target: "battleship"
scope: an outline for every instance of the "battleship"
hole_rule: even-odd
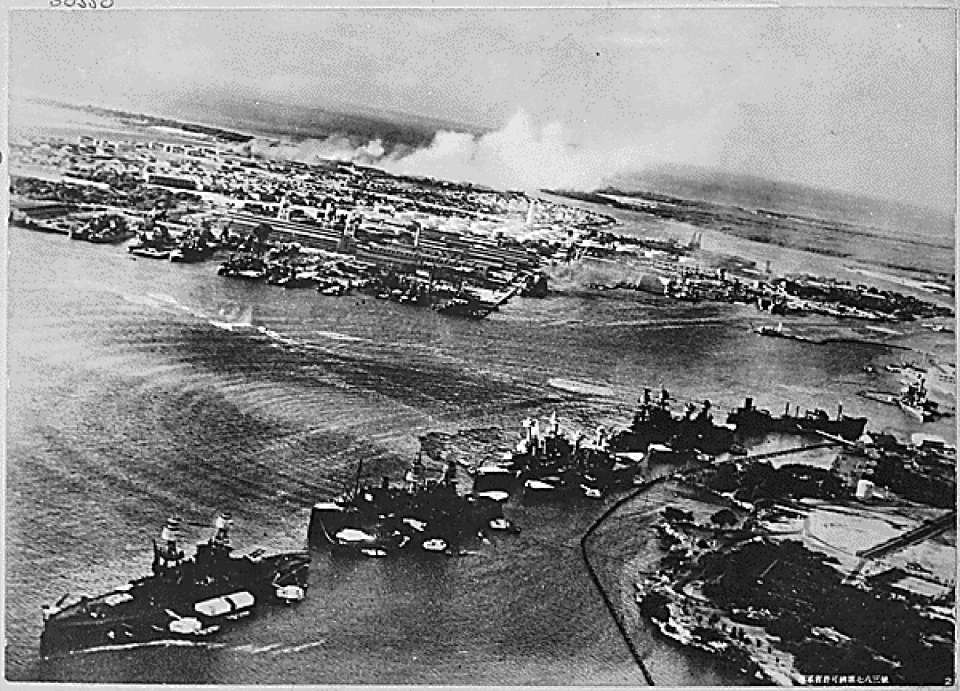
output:
[[[581,432],[571,440],[560,429],[555,412],[544,427],[539,420],[528,418],[523,420],[521,437],[513,450],[504,453],[500,459],[482,464],[473,470],[475,487],[509,493],[520,490],[526,502],[557,496],[583,496],[596,499],[603,498],[608,492],[633,486],[641,466],[633,459],[613,453],[608,435],[603,427],[597,427],[594,437],[590,440]]]
[[[855,441],[861,437],[868,421],[866,417],[852,417],[844,414],[842,405],[838,405],[836,418],[831,418],[825,410],[818,408],[812,411],[807,410],[800,416],[798,407],[794,415],[790,414],[791,405],[787,402],[783,415],[777,418],[767,410],[755,408],[752,397],[747,397],[743,406],[729,413],[727,422],[735,426],[737,434],[744,437],[757,437],[772,433],[820,433],[843,438],[849,441]]]
[[[457,487],[455,463],[447,462],[440,479],[428,479],[422,456],[418,455],[405,474],[403,486],[392,486],[388,478],[382,478],[379,486],[366,486],[361,483],[362,463],[359,463],[353,485],[349,490],[333,501],[317,503],[313,508],[309,530],[310,544],[328,546],[338,552],[358,554],[371,557],[384,557],[401,550],[456,555],[473,540],[486,538],[487,530],[517,532],[517,528],[504,515],[503,504],[508,497],[506,493],[494,491],[476,491],[460,495]]]
[[[903,412],[919,422],[930,422],[949,415],[940,408],[939,404],[928,399],[928,394],[924,377],[922,372],[917,374],[916,379],[911,382],[907,382],[898,394],[879,391],[860,391],[859,396],[883,403],[900,407]]]
[[[657,400],[653,401],[651,389],[645,388],[630,427],[615,435],[611,442],[614,450],[627,452],[634,451],[648,452],[652,449],[662,456],[675,456],[679,459],[686,459],[698,453],[713,455],[730,451],[734,444],[734,433],[729,425],[718,425],[713,422],[711,401],[704,399],[699,411],[694,403],[687,403],[681,416],[675,415],[671,409],[671,397],[669,392],[663,387]]]
[[[152,573],[97,597],[82,597],[69,604],[67,595],[54,605],[43,607],[44,628],[41,636],[40,653],[43,658],[104,646],[149,642],[155,640],[205,638],[215,633],[228,623],[250,615],[263,602],[290,603],[301,600],[305,595],[310,557],[302,551],[266,555],[261,549],[241,556],[233,555],[229,532],[233,521],[228,513],[221,513],[216,517],[214,537],[197,545],[194,558],[186,558],[180,546],[180,520],[172,517],[163,528],[159,541],[153,540]]]

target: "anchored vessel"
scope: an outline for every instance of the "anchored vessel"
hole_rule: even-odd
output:
[[[248,615],[264,602],[293,602],[304,598],[310,557],[304,551],[265,555],[261,549],[242,556],[233,556],[228,533],[232,523],[229,513],[217,515],[214,537],[198,545],[194,558],[186,558],[180,547],[180,520],[172,518],[161,531],[160,542],[154,540],[152,573],[97,597],[84,597],[67,605],[67,595],[55,605],[44,607],[44,626],[39,653],[44,657],[102,646],[175,638],[197,638],[214,634],[225,623]]]
[[[615,455],[611,450],[608,436],[601,426],[591,440],[581,433],[571,440],[561,430],[555,413],[544,427],[537,419],[523,419],[523,434],[513,450],[505,453],[502,458],[494,462],[486,462],[474,471],[474,489],[510,492],[520,488],[526,501],[563,495],[602,498],[608,491],[633,486],[640,466],[635,460]]]
[[[327,544],[338,550],[356,552],[373,557],[382,557],[401,549],[421,549],[427,552],[451,553],[473,538],[490,530],[517,530],[504,516],[502,504],[509,496],[501,492],[474,492],[461,495],[457,489],[455,464],[448,462],[440,479],[428,480],[422,458],[419,454],[406,473],[402,487],[392,486],[386,477],[378,487],[361,486],[360,479],[362,464],[358,464],[357,476],[350,491],[334,501],[317,503],[313,509],[309,532],[311,544]]]
[[[899,394],[877,391],[862,391],[858,394],[865,398],[883,403],[900,407],[903,412],[920,422],[930,422],[948,416],[947,412],[941,410],[939,404],[927,398],[927,392],[926,383],[922,373],[918,373],[915,380],[906,384]]]
[[[670,407],[671,395],[666,389],[662,389],[657,401],[653,401],[650,388],[645,388],[630,428],[616,435],[612,441],[613,448],[622,451],[650,451],[651,444],[655,446],[654,450],[661,456],[668,452],[679,459],[693,456],[698,452],[714,455],[730,450],[734,443],[733,430],[728,426],[718,425],[713,422],[711,401],[705,399],[699,412],[694,404],[688,402],[681,416],[674,415]]]
[[[853,417],[843,414],[842,406],[838,406],[837,416],[831,419],[827,412],[819,408],[813,411],[805,411],[804,415],[799,415],[799,408],[796,415],[790,415],[790,403],[787,404],[783,416],[775,417],[769,411],[756,408],[753,404],[753,398],[747,397],[743,406],[731,412],[728,417],[727,422],[735,425],[738,433],[745,436],[760,436],[773,432],[793,433],[806,432],[821,432],[853,441],[862,435],[868,421],[866,417]]]

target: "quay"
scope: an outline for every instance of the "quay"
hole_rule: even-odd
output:
[[[651,291],[672,300],[751,304],[769,314],[821,314],[833,318],[885,322],[953,316],[950,308],[896,292],[814,276],[777,276],[737,257],[724,257],[716,268],[703,268],[702,231],[695,231],[687,243],[664,237],[639,238],[613,232],[617,220],[601,212],[515,191],[499,191],[480,186],[400,176],[375,168],[327,159],[311,164],[262,156],[236,149],[237,132],[184,125],[180,128],[203,135],[196,143],[182,144],[126,139],[41,137],[11,142],[12,222],[37,230],[62,233],[84,223],[77,213],[112,213],[122,215],[131,231],[143,232],[151,222],[167,224],[191,241],[188,248],[145,246],[141,256],[201,262],[213,254],[192,240],[204,234],[206,247],[219,231],[220,247],[244,252],[259,261],[266,250],[291,245],[303,252],[328,252],[372,267],[379,275],[400,274],[417,283],[443,272],[455,287],[451,312],[484,317],[516,295],[543,297],[554,269],[590,262],[614,263],[617,277],[611,286],[599,281],[597,287]],[[655,214],[691,206],[660,198],[632,209]],[[341,290],[326,279],[316,286],[332,295]],[[593,201],[606,205],[618,199],[602,195]],[[282,285],[305,287],[310,277]],[[765,213],[760,221],[769,222],[775,217]]]

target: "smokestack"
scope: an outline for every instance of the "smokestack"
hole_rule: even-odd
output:
[[[837,420],[841,420],[843,416],[843,405],[841,401],[838,405],[837,416]]]
[[[746,397],[744,406],[745,410],[751,410],[753,406],[753,401],[752,397]]]

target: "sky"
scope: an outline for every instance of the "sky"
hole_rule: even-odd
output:
[[[488,128],[486,137],[447,132],[406,162],[408,169],[507,185],[563,182],[585,187],[599,176],[665,163],[690,164],[916,203],[953,212],[956,196],[956,14],[943,9],[804,9],[464,10],[341,10],[49,12],[12,12],[10,24],[10,97],[36,95],[156,111],[169,99],[227,90],[240,99],[265,99],[309,107],[346,103],[379,110],[413,113]]]

